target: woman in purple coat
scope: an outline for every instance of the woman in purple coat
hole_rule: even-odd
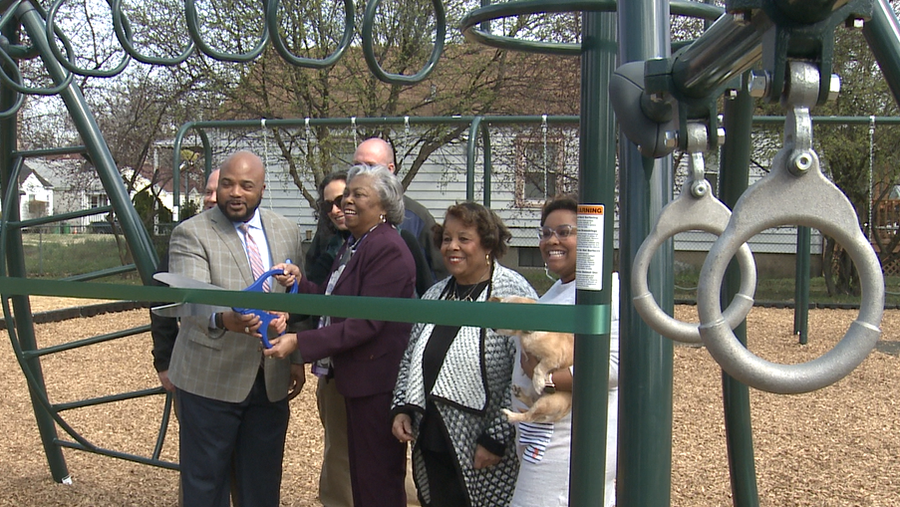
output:
[[[409,339],[411,324],[324,316],[316,329],[285,335],[273,342],[273,348],[265,352],[267,356],[286,357],[296,349],[307,363],[330,357],[337,389],[345,398],[352,492],[355,507],[405,506],[406,445],[392,436],[390,411],[392,392],[398,375],[399,365]],[[279,282],[289,286],[298,278],[300,292],[311,294],[407,298],[413,297],[415,284],[415,264],[409,249],[396,228],[404,216],[402,187],[396,177],[384,166],[356,165],[350,169],[341,206],[350,236],[339,251],[327,281],[319,286],[301,277],[300,269],[293,265],[277,265],[289,275],[279,277]]]

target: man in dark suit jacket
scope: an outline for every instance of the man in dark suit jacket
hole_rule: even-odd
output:
[[[232,455],[240,505],[278,507],[279,503],[283,452],[289,413],[287,397],[293,376],[302,375],[300,360],[263,358],[262,350],[260,322],[257,316],[228,311],[210,316],[184,317],[170,362],[169,379],[176,386],[181,438],[180,459],[184,505],[227,507]],[[264,270],[286,259],[300,259],[301,251],[299,228],[291,221],[259,207],[264,191],[265,170],[259,157],[248,152],[238,152],[227,159],[221,168],[217,196],[217,206],[181,223],[172,233],[169,252],[171,272],[232,290],[241,290],[255,281],[247,246],[254,243]],[[284,318],[280,317],[272,323],[279,331],[284,329]],[[244,223],[250,227],[248,233],[238,230]],[[277,284],[272,283],[272,290],[284,290]]]

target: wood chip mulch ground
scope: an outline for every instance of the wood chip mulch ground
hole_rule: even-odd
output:
[[[837,384],[810,394],[784,396],[750,390],[758,487],[761,506],[900,506],[900,404],[894,398],[900,379],[900,311],[885,312],[882,341],[861,366]],[[8,343],[0,348],[0,381],[7,391],[0,401],[0,432],[6,441],[0,450],[0,506],[176,506],[177,472],[72,450],[64,451],[73,484],[53,483],[39,437],[24,377]],[[673,506],[731,506],[723,420],[720,370],[704,349],[676,346],[674,364],[674,398],[671,490]],[[41,361],[51,401],[63,402],[158,386],[151,360],[148,333],[48,357]],[[755,308],[747,322],[751,349],[766,359],[779,362],[800,362],[819,356],[838,341],[858,313],[853,310],[811,310],[809,345],[801,346],[791,334],[792,310]],[[65,412],[68,421],[93,443],[116,450],[145,455],[152,453],[160,421],[164,397],[157,396]],[[285,458],[282,497],[283,506],[316,506],[316,487],[323,440],[315,406],[313,377],[308,377],[307,387],[294,402]],[[143,309],[36,325],[38,344],[46,346],[147,324],[147,310]],[[172,420],[162,458],[174,461],[177,457],[177,422]],[[677,314],[682,320],[693,313],[693,307],[677,307]],[[33,301],[35,312],[60,303]]]

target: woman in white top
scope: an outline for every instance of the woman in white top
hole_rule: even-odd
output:
[[[521,464],[511,507],[552,507],[568,505],[571,428],[571,413],[556,423],[518,423],[518,445]],[[539,234],[541,255],[549,271],[560,277],[539,301],[550,304],[575,304],[576,285],[575,280],[577,233],[577,200],[572,196],[556,196],[543,206]],[[618,355],[618,276],[613,272],[607,439],[606,482],[604,507],[615,506]],[[521,362],[516,363],[512,381],[524,390],[533,390],[530,377],[536,362],[535,358],[526,355]],[[551,378],[557,389],[571,391],[573,379],[572,368],[552,371]],[[514,398],[513,409],[525,409],[524,405]],[[517,343],[521,355],[521,346]]]

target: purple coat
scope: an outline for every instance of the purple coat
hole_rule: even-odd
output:
[[[344,397],[360,397],[392,392],[398,375],[399,365],[409,340],[412,323],[393,322],[333,317],[330,326],[298,333],[298,349],[305,363],[331,356],[337,389]],[[332,295],[413,298],[415,285],[415,262],[407,246],[396,229],[383,222],[366,235],[344,269],[332,292]],[[299,292],[324,294],[327,281],[319,286],[305,279],[300,282]],[[347,247],[346,242],[336,257],[332,272],[337,268],[340,259]]]

